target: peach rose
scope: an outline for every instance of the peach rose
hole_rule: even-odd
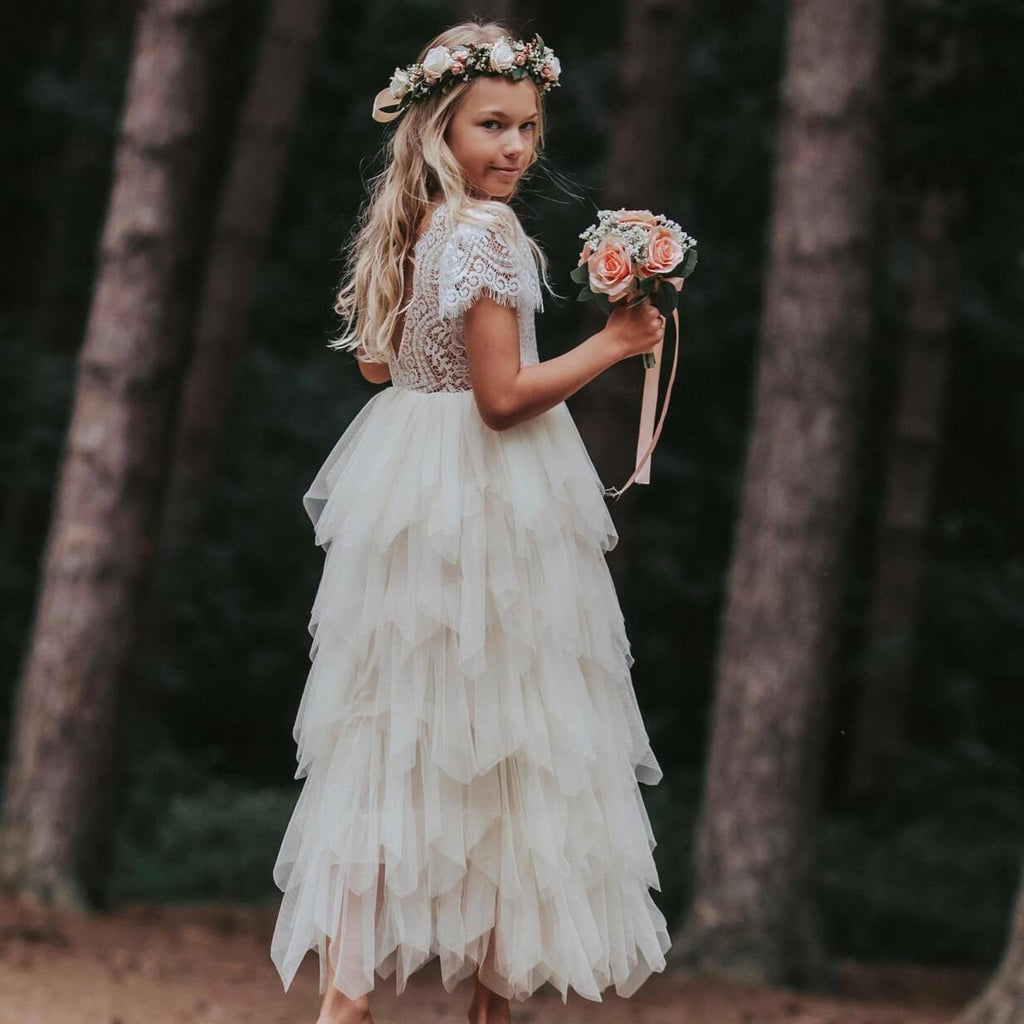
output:
[[[666,273],[671,270],[679,263],[683,256],[683,251],[678,241],[669,228],[663,225],[654,228],[649,237],[647,259],[638,269],[638,277],[650,277]]]
[[[657,222],[656,216],[650,210],[631,210],[621,209],[616,211],[618,215],[617,219],[621,224],[626,225],[640,224],[648,226],[654,226]]]
[[[607,235],[587,260],[590,287],[593,291],[605,294],[609,300],[614,303],[632,291],[634,287],[634,269],[631,257],[622,242],[613,235]]]

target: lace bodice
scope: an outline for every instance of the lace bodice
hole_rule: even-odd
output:
[[[534,313],[544,308],[539,276],[522,227],[516,222],[517,238],[508,239],[502,229],[454,222],[446,201],[435,207],[429,226],[415,244],[412,294],[406,314],[399,354],[389,360],[393,385],[426,392],[472,390],[463,331],[463,314],[483,292],[495,300],[516,309],[519,329],[521,366],[538,363]]]

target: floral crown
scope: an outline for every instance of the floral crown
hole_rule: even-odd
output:
[[[460,44],[453,47],[435,46],[428,51],[422,62],[395,69],[389,85],[379,92],[373,102],[373,119],[386,123],[402,115],[412,102],[422,99],[438,89],[446,93],[456,82],[483,74],[499,74],[517,82],[528,75],[545,92],[559,84],[560,61],[536,33],[529,42],[504,38],[490,44]]]

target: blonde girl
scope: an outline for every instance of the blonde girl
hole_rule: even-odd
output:
[[[629,676],[633,658],[605,555],[618,541],[601,485],[564,400],[619,360],[651,350],[662,337],[663,320],[650,302],[614,312],[603,329],[556,359],[539,360],[534,321],[548,283],[545,255],[520,225],[510,201],[542,151],[545,97],[560,84],[561,63],[539,36],[523,42],[501,24],[465,22],[435,36],[373,101],[374,119],[397,122],[388,140],[386,169],[372,184],[335,306],[347,327],[332,347],[354,352],[364,378],[390,385],[371,396],[331,450],[302,500],[326,559],[310,620],[312,663],[294,726],[301,791],[273,871],[283,897],[270,952],[287,990],[308,949],[319,952],[322,1024],[366,1024],[375,980],[393,975],[400,994],[412,973],[437,956],[445,990],[473,976],[470,1024],[508,1024],[511,1000],[525,1000],[545,983],[596,1001],[609,985],[626,997],[666,964],[667,925],[648,890],[660,887],[652,853],[655,841],[637,783],[657,784],[662,774],[645,731]]]

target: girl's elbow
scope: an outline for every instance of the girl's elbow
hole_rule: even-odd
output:
[[[367,362],[359,361],[359,368],[362,375],[366,380],[372,383],[377,384],[385,383],[391,379],[390,368],[386,363]]]
[[[511,407],[500,401],[481,401],[478,396],[477,404],[481,417],[486,426],[495,431],[503,431],[514,425],[516,421]]]

